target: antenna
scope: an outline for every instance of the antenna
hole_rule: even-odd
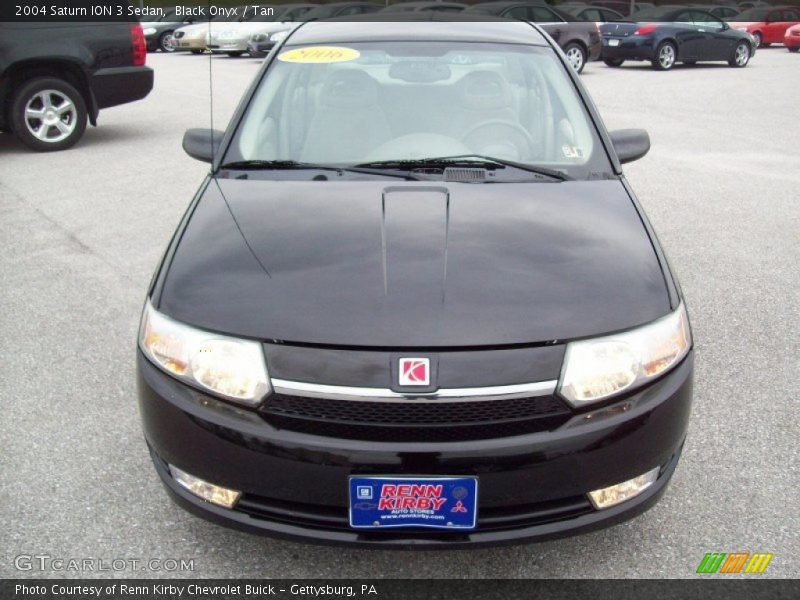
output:
[[[212,166],[215,161],[214,126],[214,117],[213,112],[214,108],[213,97],[213,62],[212,58],[214,53],[210,53],[208,57],[209,94],[210,118],[210,125],[211,133],[210,138],[211,148]],[[210,12],[211,4],[211,0],[208,0],[208,25],[207,38],[210,38],[211,30],[211,17]]]

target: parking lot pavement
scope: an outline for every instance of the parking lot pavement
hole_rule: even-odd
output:
[[[775,553],[765,576],[800,577],[798,501],[800,413],[797,409],[800,306],[800,112],[795,95],[800,86],[800,57],[775,47],[759,52],[748,68],[737,70],[722,66],[677,67],[670,73],[653,72],[644,65],[611,69],[599,63],[589,64],[583,77],[609,128],[646,127],[654,145],[648,157],[625,168],[680,277],[693,321],[697,350],[695,405],[683,459],[663,501],[645,515],[614,528],[576,538],[517,547],[457,552],[424,552],[337,550],[271,540],[223,529],[186,514],[170,503],[151,466],[139,427],[134,380],[135,338],[140,309],[150,276],[172,232],[200,182],[206,167],[184,155],[180,143],[184,129],[209,123],[209,63],[213,68],[215,125],[223,126],[261,61],[151,53],[149,63],[156,71],[156,88],[145,101],[105,111],[76,149],[56,154],[30,154],[10,135],[0,135],[0,220],[2,289],[0,293],[0,388],[2,456],[0,463],[1,576],[50,576],[64,573],[15,570],[16,555],[45,554],[58,558],[193,558],[195,571],[173,574],[206,577],[690,577],[706,551],[758,551]],[[126,571],[118,575],[159,576],[165,572]]]

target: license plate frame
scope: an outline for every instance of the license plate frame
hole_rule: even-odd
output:
[[[614,38],[608,40],[608,45],[611,47],[615,47],[619,46],[620,42],[620,39]]]
[[[470,531],[476,529],[478,509],[478,478],[473,476],[369,476],[353,475],[348,478],[348,518],[350,527],[354,529],[379,530],[389,528],[426,528],[442,530]],[[382,500],[387,500],[381,509]],[[415,506],[403,506],[411,503]]]

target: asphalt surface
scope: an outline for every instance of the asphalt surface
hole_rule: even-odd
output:
[[[181,577],[692,577],[705,552],[761,551],[775,553],[764,577],[800,577],[798,358],[800,354],[800,105],[800,56],[779,47],[760,51],[745,70],[716,66],[679,67],[668,73],[655,72],[643,65],[614,69],[590,63],[583,77],[609,128],[646,127],[654,145],[648,157],[625,168],[680,278],[692,317],[697,347],[695,405],[683,458],[665,498],[648,513],[628,523],[577,538],[506,548],[451,552],[362,551],[299,545],[226,530],[185,513],[170,503],[149,461],[139,425],[134,382],[135,339],[141,305],[152,271],[207,168],[181,152],[183,130],[209,124],[209,63],[213,65],[215,126],[223,126],[261,62],[256,60],[151,54],[148,63],[156,69],[156,88],[145,101],[105,111],[77,148],[56,154],[29,153],[10,135],[0,135],[0,273],[0,407],[0,539],[2,576],[91,576],[93,572],[16,570],[14,557],[37,554],[60,558],[126,559],[191,559],[195,570],[171,573]],[[118,576],[161,576],[165,572],[124,569]]]

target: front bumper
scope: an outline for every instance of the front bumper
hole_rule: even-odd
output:
[[[601,55],[603,59],[641,60],[645,60],[649,61],[655,59],[655,49],[653,37],[648,36],[632,36],[625,38],[612,38],[604,37],[602,41],[602,50]],[[618,40],[619,45],[615,46],[609,45],[612,40]]]
[[[209,42],[206,46],[208,50],[215,53],[238,52],[248,52],[248,47],[247,40],[245,39],[226,40],[214,39]]]
[[[786,35],[784,39],[784,45],[788,48],[800,48],[800,33],[795,33],[792,35]]]
[[[693,357],[691,352],[676,369],[644,389],[602,408],[578,413],[557,429],[510,437],[452,442],[385,442],[325,437],[275,428],[256,413],[211,398],[165,375],[138,353],[138,391],[144,430],[156,469],[173,498],[183,507],[209,520],[237,529],[310,542],[389,547],[454,547],[542,540],[594,530],[629,519],[649,509],[663,494],[679,458],[687,426],[691,404]],[[350,529],[347,520],[347,479],[351,475],[477,475],[480,483],[478,529],[468,532],[417,530],[367,531]],[[170,476],[167,463],[214,483],[245,492],[235,507],[229,510],[204,502],[180,487]],[[657,482],[639,496],[606,510],[594,510],[585,493],[627,480],[656,467],[662,468]]]
[[[276,43],[268,40],[260,42],[249,41],[247,45],[248,47],[248,51],[253,55],[265,55],[269,53],[275,45]]]

